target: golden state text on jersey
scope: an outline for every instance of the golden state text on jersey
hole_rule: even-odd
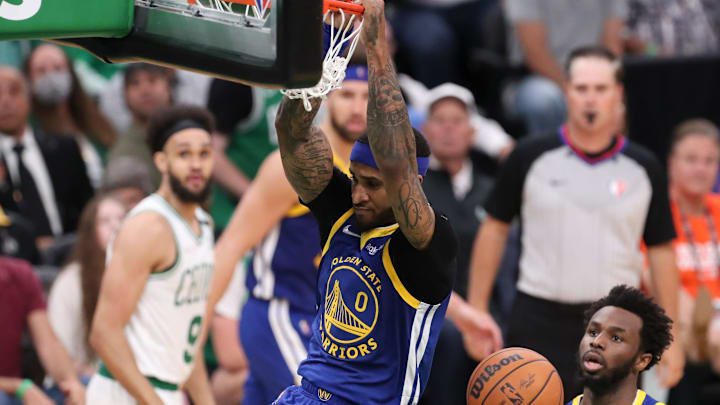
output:
[[[306,360],[301,363],[298,372],[306,380],[329,394],[357,403],[388,404],[414,404],[428,379],[434,348],[449,298],[436,305],[424,303],[412,296],[402,284],[390,257],[393,235],[400,231],[397,224],[361,232],[357,226],[354,211],[350,209],[334,223],[324,247],[319,270],[317,293],[318,311],[313,323],[313,332]]]

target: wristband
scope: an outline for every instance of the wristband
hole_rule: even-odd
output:
[[[18,399],[22,400],[22,399],[24,395],[34,384],[30,379],[24,379],[22,383],[20,384],[15,393],[15,397]]]

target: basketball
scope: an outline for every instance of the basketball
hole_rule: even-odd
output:
[[[466,405],[534,404],[539,405],[562,405],[564,394],[562,381],[553,365],[543,356],[529,349],[513,347],[501,350],[492,354],[479,364],[474,371],[469,381],[466,396]]]

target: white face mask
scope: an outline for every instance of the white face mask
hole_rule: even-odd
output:
[[[36,79],[32,85],[32,90],[33,94],[38,101],[44,104],[51,105],[56,105],[66,100],[69,96],[72,89],[72,77],[69,71],[56,71],[48,73]]]

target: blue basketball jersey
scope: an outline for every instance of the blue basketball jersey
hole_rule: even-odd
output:
[[[316,308],[315,291],[318,264],[320,259],[320,236],[316,220],[306,207],[299,205],[291,210],[268,234],[255,249],[249,264],[246,280],[246,286],[250,294],[257,299],[268,300],[275,298],[287,299],[293,309],[314,314]]]
[[[310,313],[316,313],[316,300],[315,293],[317,278],[317,271],[320,260],[321,245],[320,236],[316,219],[307,207],[297,203],[270,232],[254,250],[250,261],[246,278],[246,287],[250,294],[257,299],[268,300],[275,298],[287,299],[292,309]],[[348,173],[347,166],[336,156],[333,163],[342,171]]]
[[[638,389],[635,399],[630,405],[666,405],[658,401],[657,401],[648,395],[642,390]],[[566,405],[582,405],[582,399],[583,395],[581,394],[576,397],[570,402]],[[617,405],[622,405],[621,403]]]
[[[426,386],[435,347],[450,296],[438,305],[423,303],[411,295],[401,282],[390,258],[393,232],[399,232],[397,224],[378,228],[362,233],[358,229],[352,208],[334,223],[324,247],[317,287],[319,309],[313,323],[313,332],[306,360],[301,363],[298,372],[304,380],[316,387],[321,400],[325,401],[334,396],[349,402],[361,404],[415,404]]]

